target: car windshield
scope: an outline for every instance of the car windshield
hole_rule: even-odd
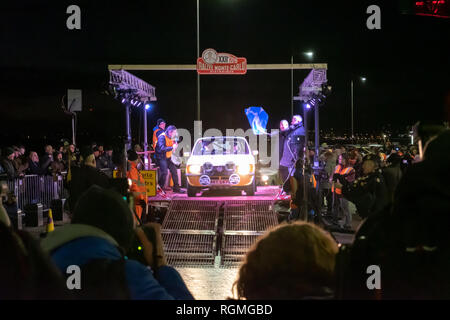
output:
[[[199,140],[196,144],[193,151],[193,155],[220,155],[243,154],[249,154],[249,150],[248,146],[246,142],[243,138],[227,137],[213,137]]]

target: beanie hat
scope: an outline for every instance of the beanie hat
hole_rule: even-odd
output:
[[[93,185],[81,195],[75,206],[72,221],[73,224],[83,224],[93,226],[99,228],[113,237],[122,248],[126,250],[130,245],[133,235],[133,215],[128,206],[126,201],[115,191],[102,188],[97,185]]]
[[[13,148],[9,147],[8,147],[6,148],[5,148],[4,152],[4,156],[7,157],[14,153],[15,152]]]

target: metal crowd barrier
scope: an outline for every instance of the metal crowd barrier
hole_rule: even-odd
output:
[[[32,204],[42,204],[44,210],[50,208],[51,202],[58,199],[64,199],[68,198],[68,192],[65,188],[64,183],[67,172],[62,172],[61,175],[45,175],[41,176],[37,175],[28,175],[7,181],[8,186],[10,191],[13,192],[17,200],[18,209],[23,211],[26,206]],[[112,178],[112,170],[108,169],[101,169],[108,177]]]
[[[13,192],[17,200],[18,209],[23,210],[28,205],[42,203],[44,210],[50,208],[51,200],[62,199],[66,196],[66,192],[64,189],[64,178],[62,175],[50,176],[26,175],[26,176],[7,181],[8,186],[10,191]]]

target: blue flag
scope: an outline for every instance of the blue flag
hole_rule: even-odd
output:
[[[253,107],[246,108],[245,111],[247,117],[254,134],[257,135],[263,134],[267,134],[266,125],[267,127],[268,119],[268,115],[262,107],[261,107],[251,106]]]

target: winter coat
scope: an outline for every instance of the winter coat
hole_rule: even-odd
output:
[[[49,168],[52,162],[54,161],[53,156],[46,153],[41,157],[40,158],[40,165],[43,169],[44,170],[44,174],[50,174],[50,172]]]
[[[78,265],[82,271],[80,276],[83,276],[83,266],[93,261],[100,259],[119,262],[123,262],[123,269],[119,268],[119,272],[124,272],[124,277],[119,276],[111,279],[105,279],[112,282],[121,281],[117,278],[123,278],[125,282],[125,289],[129,289],[127,293],[122,293],[124,296],[128,295],[130,299],[137,300],[167,300],[180,299],[189,300],[193,298],[178,272],[170,266],[161,266],[155,274],[150,268],[137,261],[129,259],[121,253],[115,240],[108,234],[99,229],[92,226],[79,224],[70,224],[57,229],[49,234],[42,241],[42,248],[49,253],[52,259],[63,274],[66,274],[67,268],[72,265]],[[114,283],[106,286],[114,287]]]
[[[3,168],[7,175],[8,179],[13,179],[17,177],[17,172],[14,165],[13,161],[10,160],[6,158],[4,158],[1,160],[1,164]]]
[[[41,166],[39,162],[33,162],[30,158],[28,161],[28,174],[39,175],[43,175],[45,171]]]
[[[291,126],[288,132],[284,143],[283,144],[283,152],[282,156],[280,160],[280,165],[287,167],[291,167],[295,165],[296,161],[302,156],[301,154],[303,150],[304,145],[304,141],[300,141],[300,142],[295,139],[298,136],[305,136],[305,131],[303,125]]]

